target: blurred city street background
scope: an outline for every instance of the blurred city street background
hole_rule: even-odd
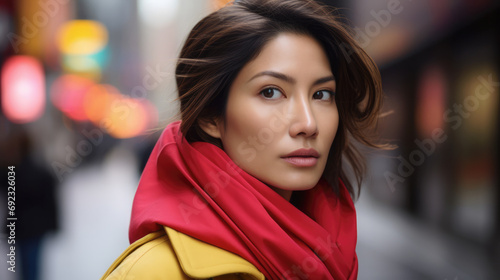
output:
[[[128,227],[132,201],[143,166],[162,128],[176,117],[178,108],[174,78],[175,61],[188,31],[205,15],[227,4],[228,0],[39,0],[0,0],[0,176],[2,188],[0,216],[7,226],[11,209],[16,216],[16,272],[11,272],[9,230],[5,225],[0,233],[0,279],[21,280],[22,268],[28,273],[37,272],[42,280],[76,280],[99,279],[110,265],[128,245]],[[383,152],[366,150],[369,171],[357,205],[359,280],[421,279],[444,280],[461,280],[500,279],[500,194],[499,185],[500,87],[500,0],[441,0],[317,0],[338,8],[358,41],[374,59],[381,71],[385,94],[384,114],[380,122],[381,137],[398,146],[396,150]],[[15,166],[16,198],[15,210],[8,203],[8,166]],[[40,267],[25,265],[37,251],[40,255]]]

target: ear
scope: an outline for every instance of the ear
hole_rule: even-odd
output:
[[[209,135],[214,138],[220,139],[221,138],[221,134],[220,129],[222,124],[219,120],[209,119],[211,120],[203,119],[198,119],[198,124],[203,131]]]

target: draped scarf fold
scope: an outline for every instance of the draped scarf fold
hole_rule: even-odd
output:
[[[355,209],[348,191],[340,180],[340,198],[336,195],[326,181],[321,179],[315,187],[310,190],[300,192],[301,202],[297,207],[287,201],[266,185],[239,168],[227,155],[224,151],[212,144],[204,142],[188,143],[180,131],[180,120],[167,126],[153,150],[141,177],[133,204],[129,236],[131,243],[152,232],[159,230],[163,225],[195,238],[239,255],[253,264],[269,279],[347,279],[352,280],[357,278],[358,264],[355,248],[357,238]]]

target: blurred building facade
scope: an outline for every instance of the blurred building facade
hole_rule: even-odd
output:
[[[491,257],[492,263],[500,263],[500,194],[498,176],[500,157],[498,146],[500,129],[499,100],[500,73],[499,1],[369,1],[360,0],[351,2],[347,10],[351,12],[355,34],[360,42],[380,67],[386,99],[384,108],[388,114],[381,119],[381,136],[400,147],[396,150],[377,154],[370,157],[371,177],[368,183],[368,191],[382,202],[420,218],[425,223],[442,228],[446,232],[482,249]]]

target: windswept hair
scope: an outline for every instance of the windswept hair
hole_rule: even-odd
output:
[[[222,148],[222,143],[204,132],[198,124],[198,120],[212,120],[225,117],[226,106],[230,87],[240,70],[250,61],[256,57],[267,43],[281,33],[291,33],[310,36],[320,43],[328,57],[336,82],[336,100],[340,121],[336,136],[331,148],[323,176],[332,186],[338,195],[339,190],[338,179],[342,179],[352,197],[356,196],[354,185],[346,175],[346,167],[350,166],[355,177],[358,196],[365,169],[365,160],[355,146],[355,142],[376,148],[383,147],[374,142],[369,132],[375,127],[380,113],[383,95],[380,74],[374,62],[357,43],[341,20],[337,11],[333,8],[319,4],[311,0],[241,0],[210,14],[197,23],[190,33],[181,51],[176,68],[176,78],[181,110],[181,131],[189,142],[200,141],[210,142]]]

